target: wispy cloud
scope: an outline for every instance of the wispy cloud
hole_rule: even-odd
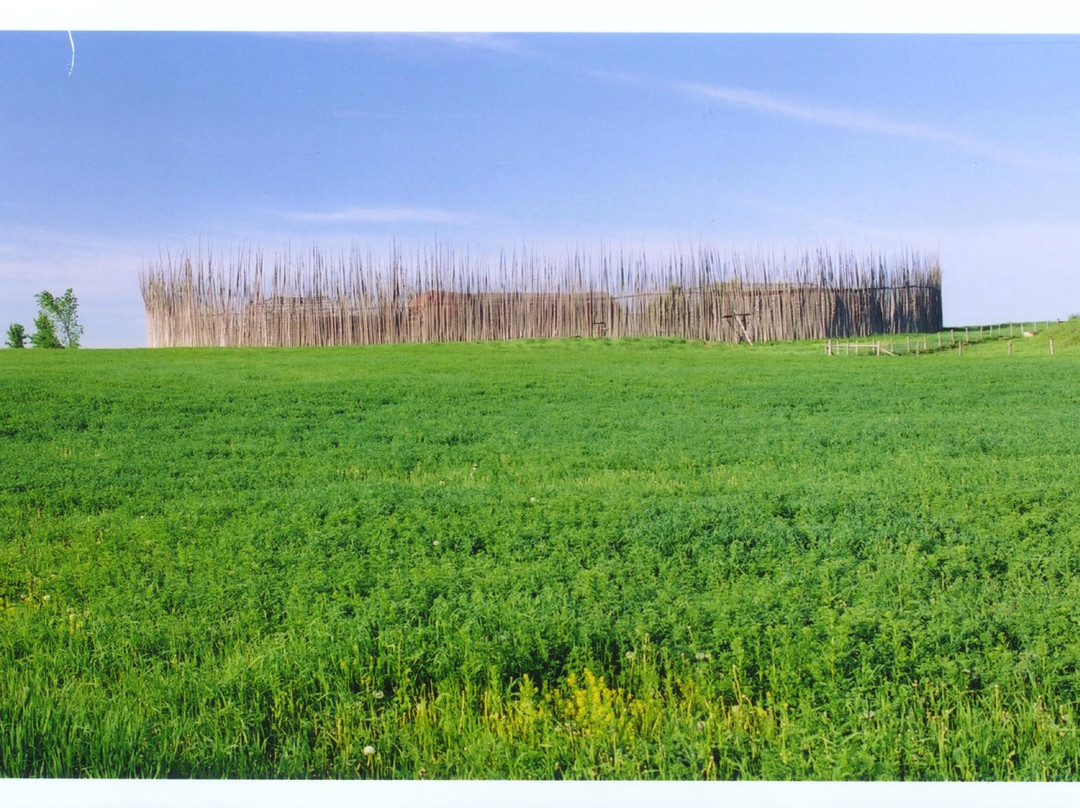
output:
[[[899,120],[866,110],[833,107],[759,91],[697,83],[673,83],[673,87],[678,91],[733,107],[737,107],[797,121],[850,131],[871,133],[896,138],[902,138],[936,143],[965,150],[996,161],[1026,168],[1047,168],[1045,161],[1035,160],[973,137],[931,126]]]
[[[348,207],[329,211],[297,211],[287,212],[285,216],[294,220],[318,223],[395,223],[408,222],[431,223],[462,223],[468,220],[470,216],[460,213],[436,208],[414,207]]]
[[[874,113],[858,110],[835,108],[787,98],[778,95],[751,90],[694,83],[682,83],[675,86],[692,94],[733,106],[746,108],[779,116],[842,129],[867,131],[892,136],[914,138],[966,145],[972,141],[949,132],[928,126],[893,120]]]
[[[520,39],[504,35],[489,33],[426,33],[415,35],[422,37],[447,43],[463,49],[485,50],[506,55],[533,57],[540,56],[538,52]]]

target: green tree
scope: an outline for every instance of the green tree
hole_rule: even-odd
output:
[[[44,339],[48,339],[50,332],[56,344],[39,345],[35,340],[36,347],[59,347],[78,348],[83,329],[77,319],[78,302],[73,293],[73,289],[68,288],[63,296],[57,297],[45,290],[34,297],[40,306],[40,314],[34,324],[42,334]],[[48,332],[42,331],[43,318],[49,321],[51,327]]]
[[[30,337],[31,344],[36,348],[64,348],[63,344],[59,339],[56,333],[53,321],[43,310],[34,321],[35,331]]]
[[[12,323],[8,328],[6,345],[11,348],[25,348],[26,335],[24,326],[19,323]]]

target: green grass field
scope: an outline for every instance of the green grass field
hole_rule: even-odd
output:
[[[390,778],[1077,779],[1080,774],[1080,331],[1073,320],[1006,349],[1004,339],[911,357],[825,356],[821,342],[727,347],[658,340],[409,345],[349,349],[0,352],[0,776]]]

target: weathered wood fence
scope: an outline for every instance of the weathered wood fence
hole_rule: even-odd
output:
[[[504,255],[491,262],[442,250],[418,253],[408,261],[393,247],[385,260],[377,261],[357,250],[333,258],[316,249],[305,255],[276,254],[268,267],[261,252],[240,253],[224,264],[214,258],[184,254],[159,260],[139,273],[150,346],[290,346],[584,337],[671,336],[714,341],[747,341],[850,337],[940,330],[942,317],[940,272],[936,258],[910,252],[897,255],[841,253],[820,249],[791,258],[762,254],[724,254],[709,248],[674,253],[663,260],[619,253],[589,257],[576,252],[560,260],[532,253]]]

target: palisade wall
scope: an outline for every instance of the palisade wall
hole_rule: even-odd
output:
[[[623,253],[549,255],[525,251],[491,260],[438,249],[409,256],[392,246],[384,260],[356,250],[334,256],[316,249],[304,254],[278,253],[268,263],[261,252],[239,253],[226,262],[191,254],[161,259],[140,273],[150,346],[305,346],[534,338],[671,336],[718,341],[825,338],[938,331],[942,326],[941,276],[936,257],[909,252],[888,255],[815,249],[794,256],[759,253],[723,253],[714,249],[676,250],[661,258]]]

